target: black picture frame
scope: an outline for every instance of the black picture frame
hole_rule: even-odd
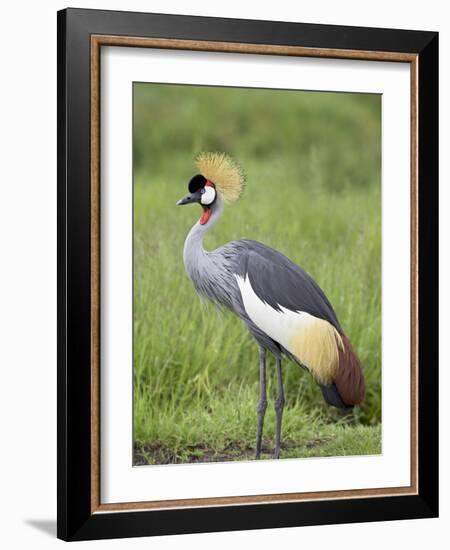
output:
[[[66,540],[79,540],[266,528],[435,517],[438,513],[438,33],[431,32],[200,17],[78,9],[67,9],[58,12],[58,386],[58,510],[57,537]],[[418,103],[417,107],[418,147],[417,165],[418,173],[418,363],[427,367],[418,369],[418,494],[386,497],[218,506],[151,510],[92,513],[91,414],[91,224],[91,136],[91,35],[128,36],[333,49],[346,51],[399,52],[417,55]]]

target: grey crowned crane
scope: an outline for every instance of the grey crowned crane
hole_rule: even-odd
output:
[[[260,398],[257,407],[256,458],[260,458],[264,418],[267,406],[266,385],[266,353],[270,352],[275,356],[278,387],[278,393],[275,404],[276,422],[275,459],[280,457],[282,415],[285,402],[281,363],[283,355],[307,370],[320,386],[324,399],[328,404],[344,410],[362,402],[365,392],[364,378],[359,361],[348,340],[327,297],[311,276],[281,253],[256,241],[244,239],[230,242],[213,251],[206,251],[203,246],[203,237],[219,220],[225,204],[239,199],[245,183],[245,178],[241,169],[230,157],[222,153],[201,153],[197,158],[196,163],[199,173],[190,180],[188,186],[189,194],[176,203],[180,205],[199,203],[203,209],[200,219],[192,228],[186,238],[183,257],[186,270],[198,294],[210,300],[220,307],[229,308],[241,318],[259,345]]]

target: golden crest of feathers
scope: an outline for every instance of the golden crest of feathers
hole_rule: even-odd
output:
[[[218,192],[225,202],[235,202],[241,195],[245,186],[246,178],[242,169],[231,157],[224,153],[201,152],[197,157],[195,162],[200,174],[215,185]]]

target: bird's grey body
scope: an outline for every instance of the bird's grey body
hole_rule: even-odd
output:
[[[216,192],[214,183],[202,175],[196,175],[189,183],[189,194],[177,204],[201,203],[203,210],[202,217],[191,229],[185,241],[183,257],[186,270],[198,294],[222,308],[228,308],[240,317],[259,345],[260,397],[257,407],[258,422],[257,426],[256,457],[260,457],[264,417],[267,405],[266,384],[266,351],[272,352],[276,360],[278,392],[275,403],[276,423],[275,458],[280,454],[282,417],[285,400],[284,395],[281,362],[283,354],[309,371],[320,385],[324,398],[329,404],[344,409],[362,401],[364,394],[364,381],[359,362],[343,332],[332,306],[324,293],[311,276],[281,253],[259,242],[247,239],[232,241],[213,251],[206,251],[203,244],[204,235],[216,224],[223,211],[223,203],[220,194]],[[223,158],[215,158],[212,162],[224,163]]]
[[[203,236],[209,230],[221,214],[223,206],[218,200],[213,210],[212,217],[207,226],[197,222],[192,228],[185,241],[183,256],[185,268],[196,290],[200,296],[211,301],[220,307],[225,307],[236,313],[246,324],[251,333],[262,347],[269,350],[276,355],[280,355],[280,347],[254,324],[246,313],[237,281],[236,275],[242,274],[242,270],[252,242],[243,240],[232,241],[213,251],[205,251],[203,244]]]
[[[236,277],[248,277],[256,294],[266,303],[277,310],[282,306],[295,311],[304,311],[314,316],[328,321],[339,330],[340,326],[333,308],[320,288],[306,272],[281,253],[259,242],[247,239],[232,241],[213,251],[205,251],[203,243],[203,237],[217,221],[222,213],[223,204],[219,196],[212,208],[213,212],[207,225],[202,225],[198,222],[192,227],[185,241],[183,256],[186,271],[199,295],[213,302],[220,307],[225,307],[235,312],[246,324],[249,330],[261,346],[278,356],[284,353],[292,358],[291,354],[257,327],[246,312]]]

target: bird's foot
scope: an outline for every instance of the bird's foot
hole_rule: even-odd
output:
[[[262,446],[262,442],[261,440],[257,440],[257,442],[255,450],[255,460],[259,460],[261,458]]]

